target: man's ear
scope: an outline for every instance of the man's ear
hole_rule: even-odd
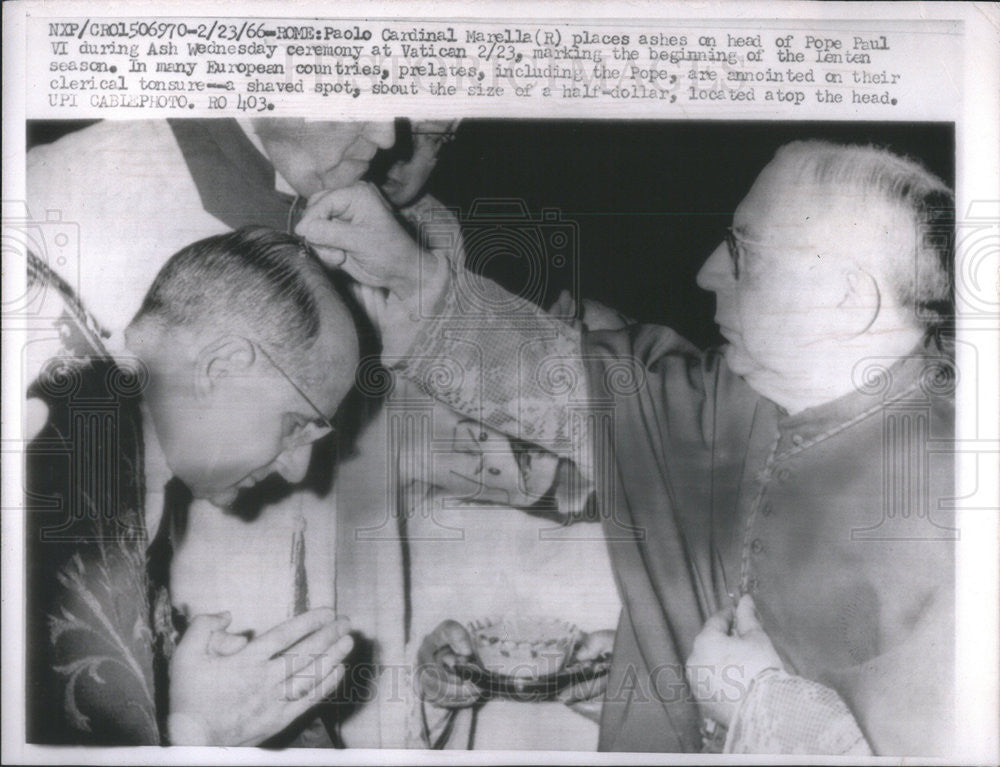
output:
[[[233,335],[228,335],[208,341],[200,350],[196,359],[195,382],[195,391],[198,396],[207,396],[225,379],[232,376],[244,374],[255,363],[256,353],[254,346],[248,339]]]
[[[881,311],[882,305],[881,291],[877,279],[866,270],[856,267],[846,272],[844,278],[844,295],[837,307],[853,315],[848,325],[852,337],[860,336],[869,330],[875,323]]]

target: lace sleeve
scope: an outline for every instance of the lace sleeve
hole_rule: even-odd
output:
[[[765,672],[754,680],[730,727],[724,749],[724,753],[763,754],[873,755],[854,717],[836,691],[807,679],[773,670]]]
[[[589,478],[586,381],[579,331],[523,299],[506,292],[494,283],[460,268],[439,254],[433,269],[421,279],[421,289],[411,302],[390,301],[383,359],[385,365],[454,412],[497,431],[510,438],[526,442],[572,460],[584,478]]]

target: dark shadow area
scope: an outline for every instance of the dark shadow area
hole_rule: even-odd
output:
[[[470,215],[477,200],[513,198],[521,201],[532,221],[541,218],[544,210],[557,211],[560,222],[572,222],[578,233],[576,263],[569,269],[553,265],[551,253],[543,253],[542,281],[547,304],[577,280],[581,297],[598,300],[639,321],[669,325],[700,347],[722,343],[713,323],[714,299],[695,285],[697,270],[722,239],[735,208],[779,146],[797,139],[819,138],[844,143],[875,144],[918,159],[949,184],[954,185],[954,126],[948,123],[742,122],[695,121],[465,120],[459,126],[456,141],[445,146],[430,184],[430,193],[463,212],[463,228],[467,242],[490,223]],[[521,293],[534,278],[523,257],[505,252],[493,242],[491,252],[469,253],[470,267]],[[542,222],[534,227],[556,227]]]
[[[474,119],[460,123],[455,141],[445,146],[427,190],[446,205],[460,210],[469,266],[511,289],[549,305],[563,289],[577,289],[579,296],[600,301],[637,320],[671,326],[701,348],[722,342],[713,323],[714,300],[694,284],[698,268],[722,239],[735,208],[779,146],[793,140],[813,138],[883,146],[919,160],[948,183],[955,184],[953,123],[526,120]],[[86,126],[92,121],[28,122],[28,148]],[[369,177],[376,178],[410,151],[412,141],[406,121],[397,121],[398,145],[375,158]],[[484,216],[495,200],[517,200],[518,209],[507,207],[507,216]],[[558,232],[572,232],[570,247],[553,247],[552,240]]]

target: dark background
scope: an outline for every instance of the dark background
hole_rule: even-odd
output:
[[[713,323],[714,299],[696,287],[694,278],[703,261],[722,239],[734,209],[777,148],[790,140],[810,138],[877,144],[920,160],[932,171],[954,186],[954,126],[948,123],[711,122],[520,120],[466,120],[460,124],[455,142],[445,145],[428,191],[461,212],[470,265],[517,291],[548,304],[562,289],[578,285],[581,296],[599,300],[636,319],[670,325],[701,347],[720,342]],[[51,141],[92,121],[28,122],[28,146]],[[483,214],[497,209],[483,202],[496,199],[520,200],[520,211],[509,203],[498,220]],[[575,249],[555,247],[552,241],[556,231],[573,234]],[[538,222],[547,209],[554,220]],[[559,266],[557,251],[570,254]]]

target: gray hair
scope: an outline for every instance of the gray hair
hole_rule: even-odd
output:
[[[304,355],[319,335],[320,317],[314,286],[328,281],[318,261],[296,237],[264,227],[245,227],[232,232],[206,238],[185,247],[170,258],[157,275],[131,325],[152,322],[165,329],[177,327],[210,328],[244,335],[263,345],[271,356],[288,364],[303,365]]]
[[[801,178],[819,184],[853,189],[878,196],[907,214],[911,218],[913,239],[897,253],[885,254],[893,260],[887,264],[880,264],[880,270],[890,279],[897,299],[903,307],[911,309],[918,323],[927,328],[937,327],[953,315],[954,219],[954,199],[952,189],[918,162],[879,147],[858,145],[840,145],[825,141],[811,140],[793,142],[780,148],[774,158]]]

